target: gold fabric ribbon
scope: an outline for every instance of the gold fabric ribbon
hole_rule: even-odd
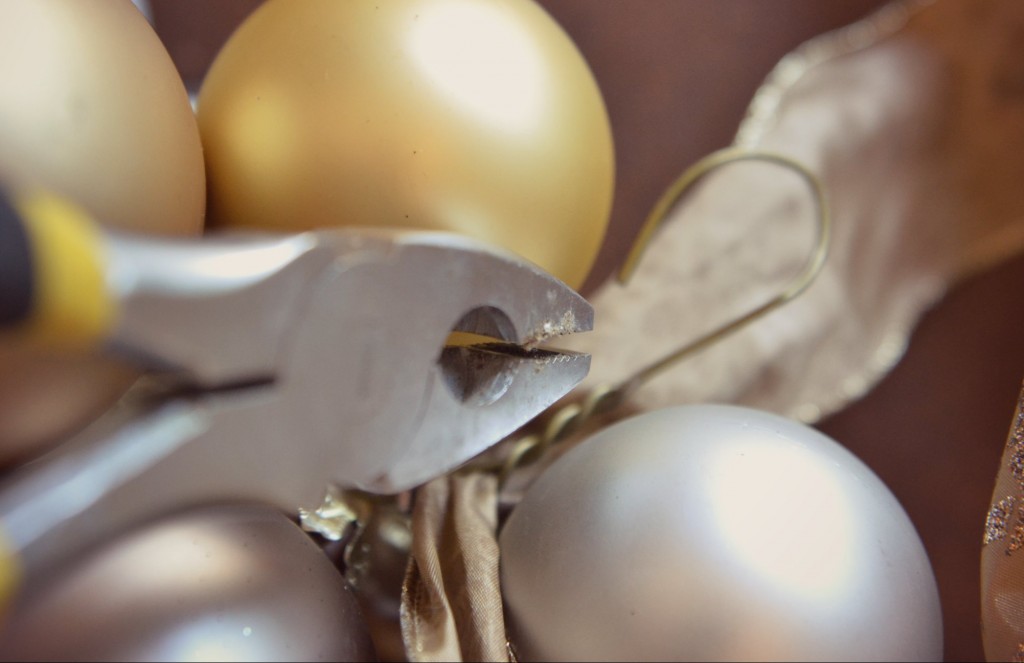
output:
[[[402,595],[400,619],[403,641],[410,661],[507,661],[512,659],[505,633],[498,564],[499,552],[496,536],[497,518],[497,476],[485,472],[437,478],[417,491],[412,520],[413,543]]]

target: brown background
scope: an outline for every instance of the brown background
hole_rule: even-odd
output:
[[[904,360],[870,395],[822,424],[820,428],[856,452],[892,488],[916,524],[931,556],[943,600],[946,660],[981,660],[978,569],[981,532],[998,462],[1024,370],[1024,343],[1017,342],[1024,322],[1020,285],[1024,285],[1024,259],[1019,259],[961,285],[921,321]],[[728,144],[754,90],[779,58],[811,36],[856,20],[882,4],[877,0],[646,0],[543,0],[543,4],[564,27],[587,58],[606,98],[616,140],[618,174],[609,238],[585,291],[604,279],[622,258],[646,212],[661,191],[684,167],[707,153]],[[196,89],[213,54],[230,30],[259,3],[249,1],[153,0],[155,23],[189,86]]]

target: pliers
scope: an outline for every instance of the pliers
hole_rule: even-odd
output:
[[[0,487],[0,575],[8,578],[7,599],[20,579],[29,582],[68,557],[162,513],[212,501],[260,501],[291,512],[318,507],[328,484],[384,494],[406,491],[450,470],[516,430],[579,383],[589,370],[590,356],[541,348],[547,339],[592,328],[593,308],[571,288],[519,257],[464,237],[445,233],[400,230],[338,229],[279,236],[235,234],[189,241],[134,237],[105,231],[65,201],[44,195],[0,197],[0,327],[28,328],[39,342],[95,344],[172,379],[174,388],[152,405],[104,418],[81,435],[17,472]],[[472,333],[474,343],[445,345],[452,332]]]

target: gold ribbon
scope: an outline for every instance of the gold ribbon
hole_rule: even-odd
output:
[[[499,576],[499,550],[496,538],[498,477],[487,473],[468,473],[437,478],[417,491],[412,520],[413,544],[403,588],[400,615],[403,641],[409,661],[514,661],[506,639]]]

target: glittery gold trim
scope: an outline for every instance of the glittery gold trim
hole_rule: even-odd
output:
[[[1013,509],[1016,502],[1016,498],[1012,496],[1007,496],[1002,499],[991,507],[986,518],[983,542],[983,545],[987,545],[993,542],[1001,540],[1005,538],[1008,530],[1009,524],[1013,516]]]
[[[1006,541],[1005,555],[1009,556],[1024,547],[1024,386],[1019,395],[1014,418],[1007,439],[1003,457],[1005,465],[1001,468],[1001,472],[1007,471],[1016,484],[1017,494],[1005,496],[992,504],[986,516],[983,538],[983,547],[998,541]],[[1003,487],[1008,488],[1004,482]]]
[[[1018,511],[1018,518],[1008,542],[1006,553],[1008,555],[1024,547],[1024,507]]]

